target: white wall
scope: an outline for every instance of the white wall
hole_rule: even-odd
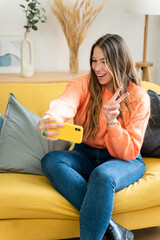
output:
[[[134,61],[142,61],[143,45],[144,15],[131,14],[124,12],[124,0],[108,0],[107,3],[103,9],[99,14],[89,29],[87,36],[80,48],[79,59],[79,70],[89,70],[89,59],[90,49],[93,43],[101,36],[107,33],[115,33],[121,35],[126,41],[130,49]],[[37,32],[32,31],[31,34],[34,46],[35,64],[35,71],[69,71],[69,52],[66,40],[64,36],[61,28],[55,16],[52,12],[46,0],[40,0],[43,6],[46,10],[46,14],[48,19],[47,23],[38,25],[39,28]],[[25,4],[25,0],[0,0],[0,34],[24,34],[25,30],[23,27],[25,23],[25,17],[19,4]],[[147,60],[152,62],[155,64],[152,68],[152,78],[153,82],[160,84],[160,32],[160,16],[149,16],[149,32],[148,37]]]

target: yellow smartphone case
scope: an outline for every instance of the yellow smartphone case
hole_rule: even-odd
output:
[[[53,136],[54,138],[58,138],[59,139],[68,141],[76,143],[80,143],[82,142],[83,132],[83,127],[81,126],[76,125],[68,123],[53,122],[49,122],[52,124],[56,123],[63,124],[63,128],[48,129],[48,131],[53,131],[58,130],[61,132],[58,134]]]

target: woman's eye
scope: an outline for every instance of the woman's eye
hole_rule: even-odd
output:
[[[92,59],[92,62],[96,62],[96,60]]]

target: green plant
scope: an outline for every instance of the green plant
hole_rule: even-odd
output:
[[[25,12],[26,16],[26,25],[24,25],[24,27],[26,30],[26,32],[30,31],[30,29],[37,31],[38,29],[36,25],[40,22],[45,23],[47,21],[47,17],[45,15],[45,9],[42,7],[40,7],[40,2],[36,0],[24,0],[27,2],[27,6],[25,6],[21,4],[19,5],[24,9],[23,11]]]

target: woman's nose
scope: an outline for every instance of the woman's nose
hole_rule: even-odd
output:
[[[101,70],[101,64],[100,63],[96,63],[95,68],[96,71]]]

